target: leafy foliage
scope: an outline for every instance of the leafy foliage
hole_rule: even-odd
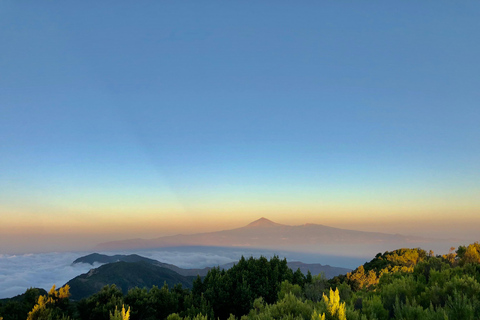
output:
[[[323,299],[327,309],[326,318],[328,320],[346,320],[346,311],[345,302],[340,302],[340,295],[338,290],[337,288],[334,292],[331,288],[330,290],[329,297],[325,295],[323,295]]]
[[[277,302],[271,305],[265,304],[265,301],[261,298],[256,299],[254,303],[254,307],[249,313],[247,318],[248,320],[261,319],[300,319],[309,319],[311,316],[314,310],[313,306],[307,302],[300,299],[290,292]]]
[[[126,310],[124,304],[122,307],[122,310],[120,311],[116,308],[114,312],[112,313],[110,313],[110,320],[129,320],[130,316],[130,310],[128,307]]]
[[[108,320],[110,313],[116,309],[121,307],[124,303],[123,295],[121,290],[114,285],[104,287],[97,293],[93,295],[86,299],[81,300],[77,305],[78,314],[80,319],[85,320]]]
[[[413,272],[413,267],[422,261],[424,261],[427,256],[426,251],[418,248],[416,249],[406,249],[404,248],[382,254],[377,254],[375,258],[369,262],[366,263],[347,275],[348,282],[354,291],[357,291],[364,288],[370,288],[376,285],[383,274],[400,272],[405,273]]]
[[[70,295],[69,290],[69,286],[67,285],[61,288],[57,291],[54,284],[51,289],[47,295],[43,295],[39,296],[37,303],[33,308],[28,314],[27,320],[42,320],[61,319],[65,319],[67,315],[68,305],[68,298]]]

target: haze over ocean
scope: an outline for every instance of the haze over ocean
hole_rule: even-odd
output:
[[[0,1],[0,254],[59,251],[89,250],[98,242],[238,228],[263,216],[279,223],[293,225],[316,223],[341,228],[459,239],[466,243],[479,240],[480,210],[480,81],[479,2],[364,2],[360,3],[322,2],[291,3],[285,2],[145,2],[141,5],[126,2],[66,3]]]

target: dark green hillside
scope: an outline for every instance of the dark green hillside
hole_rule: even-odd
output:
[[[30,302],[31,301],[35,301],[36,303],[36,299],[41,295],[47,294],[47,290],[40,288],[29,288],[25,293],[9,298],[0,299],[0,304],[4,304],[8,302],[21,302],[26,301]]]
[[[115,284],[125,294],[132,288],[137,287],[141,288],[145,287],[150,288],[155,285],[161,287],[165,283],[172,287],[176,284],[180,284],[185,287],[190,288],[195,277],[186,277],[166,268],[158,266],[145,262],[125,262],[121,261],[114,263],[110,263],[94,269],[71,280],[67,284],[71,287],[70,291],[72,300],[78,300],[89,296],[101,290],[106,285]]]
[[[93,265],[95,263],[112,263],[121,261],[128,262],[144,262],[169,269],[181,275],[186,276],[196,276],[198,275],[202,277],[206,276],[206,275],[211,268],[207,267],[202,269],[184,269],[171,264],[164,263],[157,260],[147,258],[140,256],[136,254],[126,255],[116,255],[110,256],[102,254],[94,253],[79,258],[74,261],[73,264],[81,263],[85,263]]]

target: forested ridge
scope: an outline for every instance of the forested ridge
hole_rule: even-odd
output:
[[[31,319],[83,319],[87,320],[116,319],[146,320],[161,319],[175,320],[184,319],[307,319],[372,320],[396,319],[459,320],[480,319],[480,243],[476,243],[451,249],[449,254],[439,255],[420,249],[401,249],[377,254],[375,258],[347,274],[328,280],[322,276],[304,275],[299,269],[295,272],[288,268],[286,260],[274,257],[269,260],[265,258],[242,258],[229,270],[211,269],[203,279],[198,276],[190,290],[180,285],[130,289],[126,295],[114,285],[105,286],[99,292],[79,301],[70,301],[68,285],[57,290],[53,286],[48,294],[43,294],[37,289],[29,289],[22,297],[0,301],[0,319],[6,320]]]

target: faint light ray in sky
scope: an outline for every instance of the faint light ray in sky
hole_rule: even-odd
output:
[[[160,176],[162,181],[168,189],[168,193],[174,197],[178,205],[182,208],[183,214],[187,213],[188,209],[184,201],[169,179],[167,174],[165,174],[165,169],[162,167],[160,159],[152,151],[152,142],[145,138],[141,128],[141,124],[135,121],[131,113],[136,109],[130,106],[130,107],[126,109],[116,108],[116,110],[122,119],[126,129],[132,134],[138,147],[143,153],[148,161],[152,170],[155,174]],[[178,211],[171,213],[178,216]]]
[[[479,68],[480,44],[477,39],[479,5],[473,2],[454,7],[444,1],[431,5],[312,3],[305,6],[231,3],[202,5],[189,1],[178,3],[147,2],[143,8],[129,3],[116,6],[100,3],[90,5],[66,3],[61,5],[0,3],[0,41],[5,47],[0,53],[0,105],[2,109],[0,129],[0,229],[22,233],[37,228],[46,235],[57,232],[57,227],[87,235],[87,228],[110,235],[152,236],[172,232],[191,232],[237,227],[263,216],[289,224],[309,222],[361,227],[409,231],[407,222],[422,224],[426,216],[433,221],[423,232],[442,230],[449,222],[465,231],[477,222],[480,210],[480,157]]]

